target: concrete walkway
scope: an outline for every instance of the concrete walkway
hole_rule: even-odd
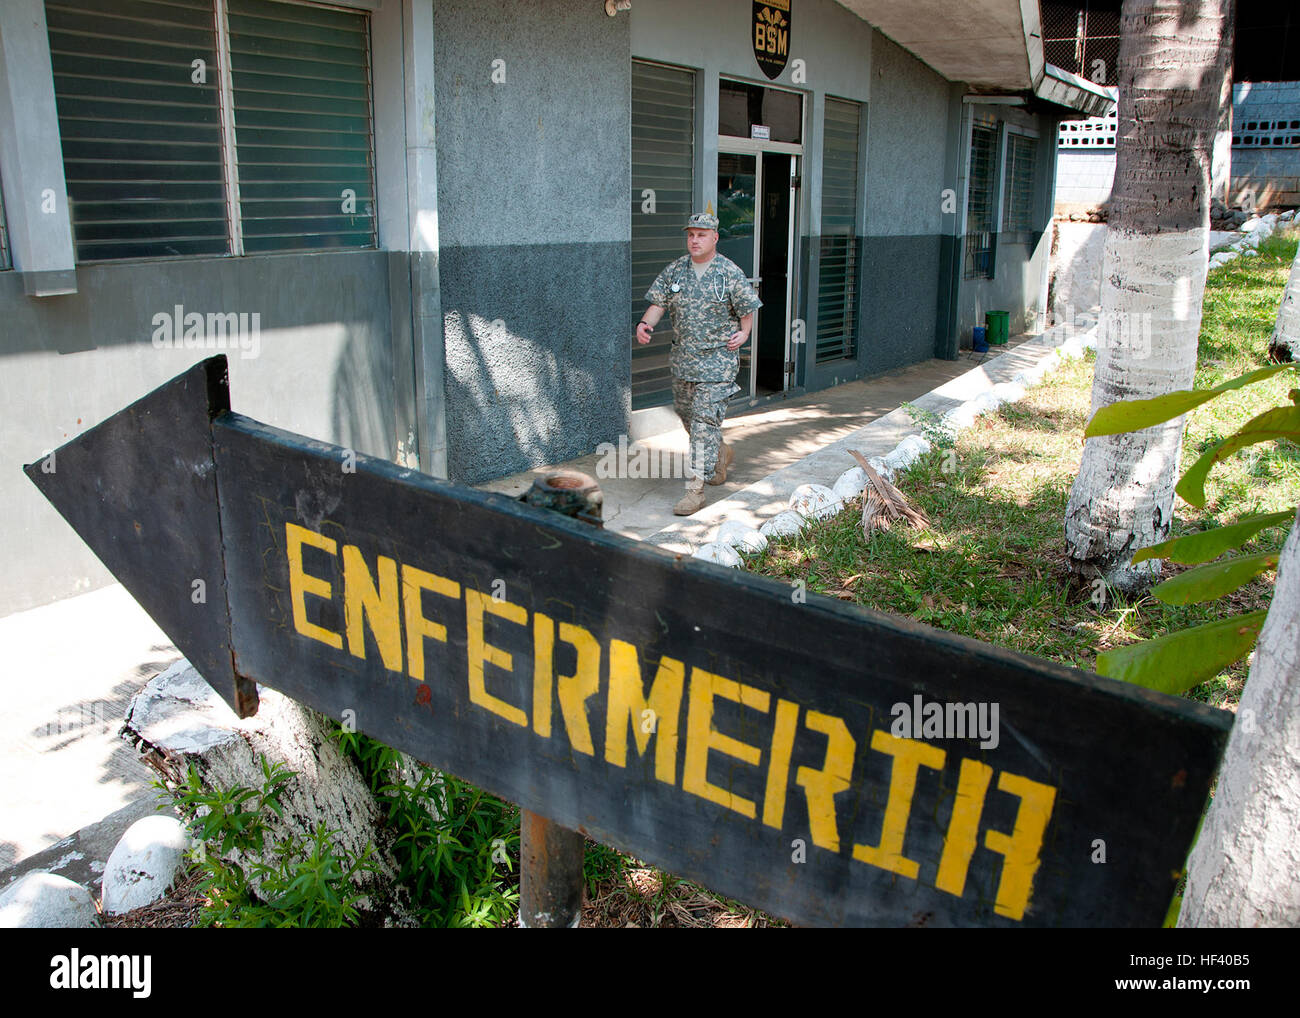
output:
[[[6,663],[5,711],[0,712],[0,869],[42,853],[25,865],[0,874],[0,889],[35,863],[43,869],[71,854],[83,856],[90,836],[57,848],[58,841],[109,817],[101,829],[116,831],[129,819],[149,809],[151,773],[116,734],[131,695],[181,655],[121,585],[113,586],[0,619],[0,642]],[[1059,340],[1022,336],[981,358],[966,351],[954,362],[936,360],[762,408],[726,421],[725,434],[738,453],[727,484],[706,488],[707,506],[693,517],[674,517],[671,509],[684,490],[681,480],[599,476],[600,455],[594,454],[560,465],[597,476],[605,495],[606,529],[682,552],[700,544],[722,516],[759,522],[781,510],[794,487],[807,480],[828,484],[854,463],[844,450],[853,446],[869,457],[886,453],[916,426],[899,406],[906,401],[940,413],[1041,360]],[[481,484],[482,489],[520,494],[548,467]],[[680,429],[645,441],[648,448],[685,453],[686,434]],[[114,840],[106,834],[89,851],[106,855]],[[77,866],[94,868],[101,860],[78,858]]]
[[[737,454],[724,485],[705,487],[706,507],[689,517],[674,517],[672,509],[684,492],[683,479],[643,476],[640,468],[653,455],[661,466],[679,466],[687,454],[687,437],[683,427],[638,441],[624,461],[639,463],[634,477],[622,468],[615,450],[515,474],[478,485],[481,489],[519,496],[540,476],[558,469],[578,470],[595,478],[603,491],[605,529],[677,552],[688,552],[707,539],[707,533],[723,518],[742,519],[754,526],[782,510],[796,485],[810,481],[830,486],[839,474],[857,464],[844,449],[856,448],[868,457],[885,454],[917,426],[901,405],[905,402],[940,413],[988,389],[1038,360],[1053,345],[1030,335],[1021,335],[981,356],[964,350],[956,361],[931,360],[870,379],[840,385],[729,418],[724,422],[724,437]]]

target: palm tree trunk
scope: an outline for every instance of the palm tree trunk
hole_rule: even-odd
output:
[[[1226,750],[1217,789],[1191,856],[1179,925],[1197,927],[1300,926],[1300,836],[1300,659],[1300,522],[1295,522],[1280,556],[1274,593]]]
[[[1300,248],[1298,248],[1278,312],[1275,329],[1269,347],[1269,358],[1279,363],[1300,360]]]
[[[1103,264],[1098,352],[1092,396],[1092,411],[1120,400],[1144,399],[1192,386],[1207,263],[1212,152],[1222,104],[1231,100],[1230,65],[1234,0],[1124,0],[1121,18],[1117,163]],[[1150,585],[1160,569],[1157,561],[1131,566],[1132,552],[1168,536],[1183,418],[1141,431],[1088,439],[1066,513],[1067,556],[1071,570],[1086,579],[1101,576],[1119,590],[1133,594]]]

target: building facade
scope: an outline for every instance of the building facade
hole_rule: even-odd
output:
[[[467,483],[579,456],[605,442],[671,428],[666,328],[644,349],[632,341],[650,279],[684,248],[681,228],[689,212],[712,207],[721,218],[720,250],[746,269],[764,300],[741,372],[735,412],[931,358],[956,356],[989,309],[1011,311],[1013,333],[1043,321],[1058,121],[1107,109],[1103,91],[1044,64],[1034,6],[1008,0],[902,3],[879,0],[634,0],[629,11],[593,0],[7,0],[0,10],[0,422],[0,506],[9,536],[0,615],[110,583],[112,579],[19,470],[207,355],[227,353],[235,408],[268,423]]]

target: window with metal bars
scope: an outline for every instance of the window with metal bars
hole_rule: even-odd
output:
[[[815,359],[818,364],[838,359],[856,357],[859,255],[856,231],[857,226],[859,167],[859,103],[827,98],[826,102],[822,178],[822,224],[819,264],[817,328]]]
[[[1004,192],[1002,228],[1003,232],[1024,231],[1032,230],[1032,210],[1037,152],[1037,142],[1034,138],[1011,131],[1006,138],[1008,143],[1004,179]]]
[[[996,175],[997,131],[993,127],[973,126],[971,138],[965,246],[965,278],[993,278],[994,210]]]
[[[375,214],[368,17],[364,13],[264,0],[45,0],[71,219],[78,261],[375,246]]]

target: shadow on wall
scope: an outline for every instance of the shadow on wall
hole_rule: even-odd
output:
[[[548,345],[512,331],[504,319],[490,319],[454,308],[444,313],[447,356],[447,398],[450,477],[464,483],[474,483],[516,470],[537,467],[569,459],[591,450],[606,435],[593,436],[591,408],[609,404],[608,378],[602,383],[589,366],[593,353],[578,349],[576,341],[565,337],[581,336],[590,323],[566,320],[563,311],[547,322],[555,344]]]

